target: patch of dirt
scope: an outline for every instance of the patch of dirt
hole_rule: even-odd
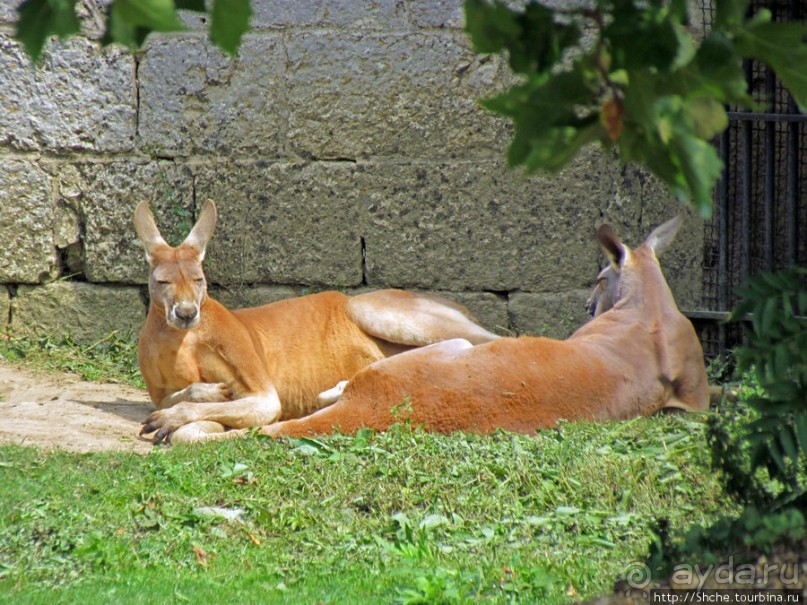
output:
[[[87,382],[74,375],[36,372],[0,361],[0,443],[14,443],[81,452],[115,450],[145,453],[153,448],[151,442],[139,438],[140,423],[154,409],[145,392],[126,385]]]

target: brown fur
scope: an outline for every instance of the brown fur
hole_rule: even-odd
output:
[[[367,293],[352,298],[337,292],[326,292],[277,302],[259,307],[230,311],[207,295],[202,264],[207,243],[213,233],[216,220],[215,204],[208,200],[187,240],[175,249],[164,242],[145,203],[140,205],[135,214],[135,225],[151,268],[149,287],[151,298],[148,316],[139,341],[138,360],[152,401],[159,410],[146,419],[142,433],[156,432],[156,441],[183,437],[176,429],[194,423],[184,434],[184,440],[197,440],[207,433],[220,433],[226,428],[245,428],[303,416],[325,405],[317,394],[347,379],[371,363],[424,344],[460,337],[484,343],[497,337],[471,321],[465,309],[441,298],[391,290]]]
[[[266,434],[298,436],[339,431],[351,433],[364,426],[380,431],[405,418],[429,431],[446,432],[461,430],[486,433],[499,428],[525,433],[553,426],[560,419],[616,420],[654,413],[664,408],[702,410],[709,406],[709,394],[702,350],[691,323],[678,310],[655,256],[669,244],[681,223],[676,218],[655,230],[641,247],[632,251],[623,245],[611,228],[604,225],[597,234],[620,282],[612,289],[613,307],[586,324],[565,341],[528,337],[502,339],[473,347],[452,340],[378,362],[359,372],[350,382],[339,402],[308,417],[263,427]]]

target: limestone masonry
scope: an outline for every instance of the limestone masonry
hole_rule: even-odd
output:
[[[151,36],[145,50],[133,55],[119,48],[101,48],[97,0],[82,3],[86,37],[51,43],[41,65],[35,70],[12,37],[14,13],[4,1],[0,16],[0,318],[16,330],[68,331],[79,341],[93,341],[115,330],[138,332],[146,315],[146,265],[130,220],[137,202],[148,200],[171,244],[181,241],[205,198],[217,200],[221,217],[205,263],[213,294],[230,306],[252,305],[332,287],[347,292],[397,286],[439,293],[466,304],[485,326],[500,333],[566,336],[585,320],[583,304],[604,260],[592,240],[595,226],[608,219],[631,245],[680,209],[660,185],[640,169],[622,167],[596,149],[588,149],[560,176],[529,176],[504,164],[511,126],[479,107],[478,100],[504,89],[512,79],[502,58],[474,55],[462,30],[462,0],[301,1],[253,0],[255,19],[237,58],[231,59],[208,43],[202,18],[188,15],[188,33]],[[696,308],[700,298],[703,227],[692,217],[662,263],[681,308]]]

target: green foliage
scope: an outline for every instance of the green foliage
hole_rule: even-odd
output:
[[[666,577],[678,564],[693,563],[705,566],[723,561],[728,557],[752,561],[765,554],[784,549],[799,552],[803,551],[807,533],[804,514],[803,495],[807,486],[807,456],[802,452],[796,463],[787,464],[784,472],[778,471],[774,463],[757,466],[751,459],[757,443],[750,438],[764,413],[764,408],[753,407],[749,403],[763,401],[767,395],[754,371],[747,371],[734,389],[738,399],[724,402],[707,420],[706,435],[712,459],[712,467],[716,470],[726,492],[734,501],[744,505],[739,515],[730,510],[710,524],[694,523],[687,532],[670,531],[662,517],[651,543],[647,564],[660,577]]]
[[[23,44],[30,56],[36,60],[40,57],[44,44],[49,36],[56,35],[63,38],[76,34],[80,31],[80,23],[75,11],[75,0],[28,0],[19,5],[18,12],[17,37]]]
[[[648,565],[652,568],[669,574],[671,566],[694,560],[704,566],[718,562],[727,555],[755,559],[759,553],[769,554],[778,548],[794,548],[798,552],[801,548],[801,543],[807,536],[807,527],[803,513],[795,508],[787,508],[778,512],[764,511],[749,505],[739,516],[729,515],[721,517],[709,526],[694,525],[680,540],[672,540],[667,532],[661,531],[658,539],[652,544]]]
[[[736,401],[724,401],[720,406],[707,420],[706,436],[712,458],[712,466],[717,471],[727,493],[734,501],[762,510],[768,510],[794,500],[802,493],[807,485],[807,476],[803,470],[805,465],[787,465],[784,473],[772,474],[767,465],[755,466],[752,461],[753,442],[748,438],[761,416],[760,411],[750,406],[749,402],[765,397],[765,392],[757,380],[755,372],[751,371],[745,374],[740,384],[735,389]]]
[[[68,333],[59,337],[47,335],[0,334],[0,358],[16,363],[21,363],[52,371],[62,371],[76,373],[86,380],[128,383],[139,388],[146,388],[137,365],[137,346],[135,338],[129,333],[113,332],[94,343],[88,344],[77,343]]]
[[[751,314],[751,329],[747,331],[747,344],[738,351],[738,366],[741,371],[754,370],[762,389],[760,394],[750,397],[748,402],[760,415],[748,425],[745,437],[751,448],[751,467],[753,472],[760,468],[766,469],[774,479],[791,480],[802,456],[807,452],[807,288],[805,284],[807,268],[792,268],[775,274],[765,273],[749,278],[747,287],[742,290],[743,300],[731,314],[734,319],[741,319],[747,314]]]
[[[215,0],[212,5],[210,31],[210,40],[226,52],[232,55],[236,53],[243,35],[249,28],[249,23],[252,16],[251,0]]]
[[[711,30],[698,44],[688,31],[687,1],[598,0],[594,6],[553,10],[531,2],[522,11],[511,9],[505,0],[465,0],[466,28],[478,53],[506,52],[511,69],[522,78],[507,91],[483,103],[489,109],[513,120],[516,130],[507,156],[510,165],[523,165],[529,170],[560,171],[586,143],[599,141],[605,148],[616,147],[622,160],[642,163],[664,181],[678,198],[695,206],[704,217],[711,214],[711,192],[723,166],[709,141],[728,126],[724,103],[752,109],[755,104],[748,95],[742,64],[745,59],[759,59],[775,71],[797,100],[802,111],[807,107],[807,27],[797,23],[773,23],[767,10],[746,21],[747,0],[716,0],[716,20]],[[584,40],[580,33],[589,26],[597,36],[593,44]]]
[[[722,353],[707,361],[707,376],[710,384],[716,384],[726,386],[732,379],[737,362],[736,357],[736,352],[730,350]]]
[[[205,13],[208,9],[204,0],[113,0],[108,8],[105,33],[101,41],[105,44],[118,43],[137,50],[151,32],[178,32],[186,29],[177,12],[179,9]],[[79,0],[25,0],[18,9],[17,37],[35,62],[39,60],[48,37],[55,34],[62,38],[80,33],[80,23],[76,14],[76,6]],[[212,42],[231,55],[236,53],[243,35],[249,28],[249,23],[252,15],[251,0],[213,0],[210,5],[210,38]]]
[[[115,0],[109,8],[106,33],[102,41],[106,44],[117,42],[131,48],[138,48],[144,41],[150,31],[165,32],[180,31],[185,28],[177,15],[173,0]]]
[[[694,558],[709,563],[728,553],[770,551],[775,547],[789,545],[798,552],[807,536],[803,512],[807,490],[807,287],[807,268],[792,268],[778,273],[763,273],[750,278],[741,292],[742,300],[732,312],[732,320],[751,320],[744,345],[737,350],[737,366],[744,378],[736,390],[737,402],[726,402],[708,419],[707,438],[712,456],[712,464],[722,480],[727,493],[746,508],[738,519],[728,516],[709,527],[696,526],[677,544],[663,531],[651,550],[651,562],[662,567]]]
[[[674,529],[725,512],[718,484],[710,475],[703,441],[703,424],[689,416],[666,416],[619,423],[576,423],[534,435],[433,435],[401,424],[382,434],[365,431],[355,437],[333,436],[304,440],[273,440],[260,437],[151,451],[145,456],[122,453],[74,454],[0,445],[0,603],[78,602],[85,603],[239,602],[284,603],[566,603],[570,585],[585,599],[609,591],[615,575],[643,552],[656,515],[666,516]]]
[[[769,11],[763,10],[744,27],[736,32],[736,42],[738,50],[742,55],[756,58],[770,66],[775,66],[776,74],[793,95],[802,113],[807,113],[807,73],[804,68],[807,63],[807,44],[805,44],[805,27],[797,23],[774,23],[770,21],[771,16]]]

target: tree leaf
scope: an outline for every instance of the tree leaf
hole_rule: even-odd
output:
[[[781,292],[787,291],[791,291],[798,288],[798,283],[793,279],[788,271],[782,271],[774,273],[766,271],[759,273],[759,278],[770,287],[769,292],[773,295],[777,295]]]
[[[773,362],[774,372],[777,380],[787,379],[787,373],[791,363],[791,358],[788,342],[781,342],[776,346],[774,354],[774,364]]]
[[[664,18],[666,13],[650,7],[640,8],[638,4],[633,2],[615,2],[611,22],[604,30],[603,37],[608,43],[612,56],[612,69],[638,70],[650,67],[660,70],[668,69],[677,57],[679,49],[679,40],[671,20]]]
[[[105,46],[114,43],[118,43],[133,49],[137,49],[141,47],[151,30],[149,28],[137,25],[128,20],[126,16],[122,12],[119,6],[115,3],[110,8],[107,16],[106,29],[105,34],[101,41]]]
[[[205,0],[175,0],[175,4],[177,9],[181,9],[193,11],[198,12],[206,12]]]
[[[778,302],[777,298],[771,297],[765,301],[764,307],[761,314],[758,333],[765,335],[770,333],[773,325],[776,322],[779,311]]]
[[[622,103],[619,99],[615,97],[606,102],[601,108],[600,117],[600,121],[604,128],[607,135],[612,142],[616,142],[620,137],[623,127],[623,115],[624,111]]]
[[[702,139],[707,140],[711,139],[728,127],[728,117],[722,104],[717,101],[711,96],[700,96],[687,103],[687,109],[689,112],[693,127],[693,131],[696,136]]]
[[[576,44],[580,37],[580,31],[576,24],[556,21],[554,12],[536,2],[526,4],[525,11],[516,18],[522,34],[508,45],[510,66],[518,73],[528,74],[549,71],[560,59],[565,49]]]
[[[573,70],[548,77],[537,75],[531,76],[526,83],[512,87],[509,91],[482,102],[483,106],[497,113],[512,118],[515,126],[515,135],[508,151],[508,163],[512,166],[525,164],[529,170],[544,169],[552,171],[560,168],[586,143],[597,139],[601,130],[600,126],[592,127],[597,121],[597,115],[580,116],[576,110],[580,106],[592,102],[593,92],[589,86],[584,65],[577,65]]]
[[[580,31],[576,23],[556,21],[554,12],[538,3],[528,3],[522,12],[511,10],[506,3],[496,0],[489,2],[482,0],[465,0],[466,32],[470,35],[475,51],[483,53],[494,53],[507,50],[509,63],[514,72],[529,75],[547,71],[560,59],[565,49],[576,44],[580,37]]]
[[[465,30],[470,36],[475,52],[480,53],[496,53],[506,48],[510,41],[519,37],[521,33],[520,28],[516,20],[517,13],[511,10],[502,2],[489,2],[485,0],[465,0],[464,7],[466,18]]]
[[[79,32],[80,28],[80,23],[75,11],[76,0],[26,0],[17,8],[18,18],[15,38],[21,42],[29,55],[35,63],[39,61],[45,44],[50,35],[55,35],[64,38]]]
[[[242,36],[248,31],[252,13],[251,0],[214,0],[211,12],[210,35],[211,40],[220,48],[231,55],[235,55],[240,44]]]
[[[524,163],[528,170],[544,169],[552,172],[556,172],[565,166],[568,162],[584,145],[597,139],[602,131],[601,126],[593,116],[588,125],[581,124],[577,127],[563,127],[553,128],[541,138],[532,141],[531,150]]]
[[[728,28],[741,25],[744,19],[751,0],[717,0],[715,10],[715,18],[714,25],[718,28]]]
[[[181,31],[186,28],[176,14],[176,8],[173,0],[114,0],[108,11],[106,31],[102,40],[102,44],[118,43],[133,49],[137,49],[141,47],[150,32],[155,31],[164,32]]]
[[[774,461],[779,472],[781,473],[785,471],[785,463],[783,454],[780,443],[776,439],[771,439],[766,444],[769,454],[769,459]]]
[[[695,136],[679,125],[675,134],[675,138],[671,145],[680,164],[682,172],[686,180],[687,187],[692,196],[691,202],[704,218],[711,216],[713,202],[711,193],[723,170],[723,164],[713,146]]]
[[[789,403],[795,401],[799,396],[799,389],[793,382],[782,380],[781,381],[771,382],[765,385],[766,391],[771,399],[761,399],[760,409],[764,412],[768,414],[772,413],[780,403],[786,404],[782,409],[783,414],[787,412]]]
[[[783,426],[778,435],[778,440],[782,451],[784,455],[791,459],[794,463],[797,462],[799,455],[799,448],[791,427],[787,426]]]
[[[164,32],[181,31],[186,28],[176,14],[176,7],[173,0],[114,0],[112,7],[116,10],[118,16],[131,26],[139,26],[152,31]]]
[[[791,93],[802,113],[807,113],[807,45],[803,44],[807,35],[807,27],[799,23],[792,22],[784,23],[759,20],[751,22],[737,33],[736,38],[737,49],[744,55],[756,58],[768,65]]]
[[[798,438],[802,450],[807,451],[807,413],[803,412],[795,413],[795,421]]]

